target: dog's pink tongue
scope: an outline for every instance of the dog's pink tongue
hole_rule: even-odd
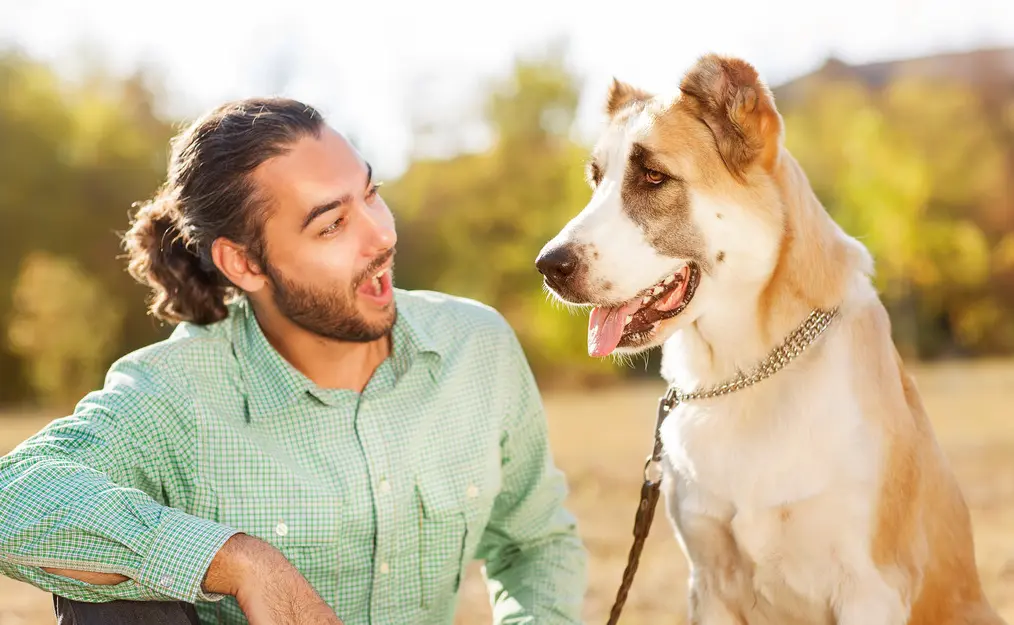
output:
[[[596,307],[592,309],[589,319],[588,334],[588,354],[593,357],[603,357],[614,351],[620,340],[625,322],[626,316],[637,310],[639,302],[635,301],[624,306],[616,308],[608,308]]]

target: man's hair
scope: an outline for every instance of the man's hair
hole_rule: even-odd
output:
[[[226,103],[193,122],[172,140],[167,180],[154,197],[140,206],[122,242],[127,253],[129,274],[152,290],[148,311],[159,319],[175,323],[186,321],[207,325],[227,317],[227,301],[238,292],[211,261],[211,244],[220,236],[244,246],[253,259],[263,264],[262,232],[268,200],[255,188],[250,173],[268,158],[285,153],[293,143],[306,136],[319,137],[325,120],[317,110],[301,102],[280,98],[252,98]]]

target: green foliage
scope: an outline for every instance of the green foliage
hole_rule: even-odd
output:
[[[786,123],[787,145],[807,171],[821,200],[843,227],[869,247],[877,262],[876,283],[893,316],[897,339],[906,353],[927,357],[949,349],[981,354],[1008,352],[1013,349],[1011,326],[1014,321],[1014,302],[1003,294],[1001,279],[1006,256],[1001,239],[1012,223],[1003,217],[1014,208],[1006,192],[1006,178],[1011,170],[1012,134],[998,132],[1006,122],[1003,114],[991,116],[979,94],[961,84],[899,78],[878,92],[853,82],[816,81],[801,99],[781,104]]]
[[[165,175],[167,142],[173,133],[172,123],[156,116],[154,92],[143,74],[122,79],[110,77],[97,70],[85,81],[74,83],[59,79],[52,69],[12,51],[0,56],[0,153],[0,328],[11,321],[16,272],[33,252],[41,251],[72,259],[108,293],[125,306],[122,330],[118,330],[106,363],[118,353],[166,336],[167,329],[156,327],[144,313],[145,291],[126,275],[120,253],[118,234],[125,230],[131,204],[152,194]],[[0,375],[14,383],[0,385],[0,400],[19,401],[32,397],[26,374],[31,365],[12,351],[5,341],[0,341]],[[91,385],[101,384],[101,376],[91,378]]]
[[[119,336],[123,315],[122,307],[95,278],[87,274],[76,261],[35,251],[26,258],[13,288],[14,314],[8,326],[8,340],[13,351],[27,363],[29,378],[38,398],[47,404],[59,407],[72,405],[93,388],[96,380],[101,380],[109,359],[119,347]]]

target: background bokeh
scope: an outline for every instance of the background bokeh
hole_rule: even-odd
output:
[[[291,95],[319,107],[374,165],[398,225],[397,284],[476,298],[499,309],[516,328],[545,395],[558,462],[570,475],[574,508],[594,561],[587,611],[590,622],[603,621],[624,563],[659,382],[656,355],[624,364],[586,356],[586,317],[549,302],[532,263],[539,249],[589,198],[582,167],[600,122],[606,87],[613,75],[651,90],[672,90],[695,57],[709,50],[737,54],[752,62],[772,87],[787,126],[787,141],[831,215],[872,250],[877,266],[876,284],[892,317],[895,340],[923,387],[935,427],[966,491],[975,521],[982,573],[990,598],[1014,620],[1014,243],[1014,9],[1009,2],[856,1],[820,7],[784,2],[671,3],[512,2],[489,5],[448,2],[245,4],[181,1],[168,4],[48,1],[0,6],[0,455],[97,387],[112,360],[171,332],[145,315],[145,291],[128,277],[118,244],[133,203],[148,198],[165,178],[168,139],[195,115],[229,98],[266,94]],[[673,622],[685,602],[685,564],[661,515],[628,607],[626,623]],[[46,595],[0,577],[0,625],[52,623]],[[473,570],[465,589],[460,622],[489,620],[481,585]]]

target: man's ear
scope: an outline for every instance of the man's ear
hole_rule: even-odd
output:
[[[752,163],[757,162],[770,171],[777,159],[783,132],[782,120],[775,106],[773,95],[750,64],[741,59],[713,54],[702,56],[685,75],[680,85],[684,104],[711,129],[722,157],[731,173],[740,177]]]
[[[652,98],[652,94],[621,81],[614,77],[609,87],[606,102],[605,111],[610,118],[614,117],[618,112],[633,103],[637,102],[641,103],[646,102]]]
[[[266,285],[267,279],[262,269],[245,248],[226,238],[220,237],[211,244],[211,258],[216,266],[230,282],[243,291],[248,292],[256,292]]]

